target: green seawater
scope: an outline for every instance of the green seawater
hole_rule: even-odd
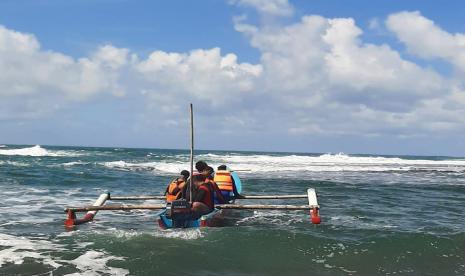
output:
[[[196,160],[204,160],[214,166],[225,164],[238,171],[243,183],[243,194],[302,194],[310,187],[316,188],[321,209],[322,225],[312,225],[306,211],[230,211],[224,214],[223,227],[191,229],[163,230],[159,228],[153,211],[100,211],[92,223],[81,225],[72,231],[66,230],[63,225],[66,215],[62,210],[67,206],[91,205],[101,193],[109,192],[113,195],[157,195],[163,192],[167,184],[179,171],[188,167],[188,151],[179,150],[27,146],[0,146],[0,275],[465,275],[465,159],[448,157],[390,156],[206,151],[196,151]],[[305,204],[305,200],[240,201],[246,203]],[[133,203],[161,203],[154,200]]]

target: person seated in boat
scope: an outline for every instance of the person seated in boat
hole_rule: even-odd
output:
[[[230,171],[227,167],[226,165],[223,165],[219,166],[217,171],[214,177],[214,181],[218,186],[222,194],[225,201],[226,202],[228,202],[237,198],[243,198],[243,196],[238,193],[235,183]]]
[[[196,161],[195,167],[197,171],[197,172],[201,173],[207,170],[208,166],[208,164],[204,161],[198,161],[197,163]]]
[[[197,174],[192,177],[193,184],[192,199],[193,197],[191,210],[193,215],[193,219],[197,219],[206,214],[210,213],[214,208],[214,203],[213,194],[214,192],[209,184],[205,182],[207,178],[201,174]]]
[[[211,167],[209,166],[201,173],[206,176],[206,180],[205,182],[209,184],[211,187],[212,191],[214,191],[214,202],[217,204],[222,204],[227,203],[222,194],[221,191],[218,186],[214,180],[214,169]]]
[[[188,177],[189,179],[190,173],[186,170],[184,170],[180,172],[181,176],[177,178],[170,182],[170,183],[167,187],[165,192],[166,198],[166,202],[170,202],[177,199],[181,199],[183,191],[185,188]]]
[[[203,161],[198,161],[195,166],[198,173],[202,174],[207,178],[209,178],[213,180],[214,174],[214,169],[205,162]]]
[[[220,204],[226,203],[227,202],[223,197],[221,192],[218,186],[214,181],[214,169],[210,166],[204,161],[198,161],[195,165],[196,169],[198,173],[205,176],[206,178],[206,183],[208,183],[211,187],[211,188],[214,193],[214,199],[215,203]]]

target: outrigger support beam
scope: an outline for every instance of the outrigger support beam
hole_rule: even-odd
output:
[[[258,204],[250,205],[228,204],[224,204],[222,205],[215,205],[216,208],[221,209],[239,209],[260,210],[310,210],[315,207],[319,207],[317,206],[301,205],[266,205]]]
[[[153,195],[148,195],[150,196],[112,196],[108,199],[113,200],[165,200],[166,198],[166,196],[162,195],[156,196],[158,195],[151,196]]]
[[[65,208],[65,212],[87,212],[91,211],[114,210],[134,210],[138,209],[153,210],[157,210],[166,208],[166,205],[162,204],[156,204],[152,205],[114,205],[96,206],[74,207]],[[258,204],[250,205],[228,204],[222,204],[220,205],[215,205],[215,208],[222,209],[239,209],[262,210],[310,210],[313,208],[318,208],[318,206],[300,205],[266,205]]]
[[[167,205],[163,204],[156,204],[152,205],[113,205],[95,206],[73,207],[69,207],[64,210],[66,212],[72,211],[73,212],[85,212],[90,211],[111,210],[134,210],[138,209],[155,210],[165,209]]]
[[[303,194],[301,195],[245,195],[241,197],[243,198],[237,198],[238,200],[241,199],[290,199],[307,198],[308,196],[307,194]],[[167,196],[159,195],[160,196],[154,195],[151,195],[147,196],[110,196],[109,200],[165,200]]]
[[[92,221],[97,212],[103,210],[133,210],[137,209],[154,210],[161,210],[166,209],[166,204],[132,205],[126,205],[122,204],[112,205],[105,205],[106,200],[146,200],[153,199],[164,200],[166,196],[112,196],[108,193],[99,195],[99,197],[92,206],[78,207],[69,207],[64,209],[68,216],[65,222],[65,227],[70,227]],[[246,209],[253,210],[310,210],[311,220],[313,224],[318,224],[322,222],[319,213],[319,206],[315,189],[309,188],[306,195],[256,195],[244,196],[243,199],[281,199],[304,198],[308,198],[308,205],[275,205],[253,204],[220,204],[215,206],[217,210],[226,209],[237,209],[242,210]],[[76,212],[87,212],[82,219],[76,219]]]

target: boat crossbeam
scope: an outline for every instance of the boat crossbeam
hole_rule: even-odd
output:
[[[73,227],[76,225],[92,221],[98,211],[116,211],[120,210],[124,211],[133,210],[166,210],[166,204],[135,204],[131,205],[121,204],[104,204],[110,200],[118,200],[122,201],[133,200],[165,200],[165,196],[159,195],[131,196],[111,196],[110,193],[105,193],[100,195],[93,205],[81,207],[68,207],[64,209],[68,216],[65,222],[65,227]],[[315,189],[309,188],[307,190],[307,194],[297,195],[246,195],[239,199],[287,199],[308,198],[308,205],[295,205],[273,204],[219,204],[214,207],[218,210],[226,209],[247,210],[309,210],[310,212],[311,220],[313,224],[319,224],[321,221],[319,214],[319,206]],[[75,215],[80,212],[86,212],[83,218],[79,219]]]

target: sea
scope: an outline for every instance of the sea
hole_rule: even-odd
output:
[[[71,230],[64,227],[65,207],[91,205],[100,194],[109,192],[113,196],[146,195],[161,195],[170,181],[182,170],[189,168],[189,152],[185,150],[114,148],[0,145],[0,275],[365,275],[465,275],[465,158],[434,156],[389,156],[334,153],[286,153],[195,150],[195,161],[203,160],[213,167],[224,164],[237,171],[241,179],[245,195],[305,194],[307,188],[316,188],[322,222],[318,225],[312,225],[308,211],[235,210],[228,213],[220,227],[166,230],[160,229],[154,211],[144,210],[122,211],[100,211],[93,222],[81,225]],[[307,204],[306,199],[287,200],[240,200],[245,204]],[[157,199],[133,202],[139,204],[158,204]]]

